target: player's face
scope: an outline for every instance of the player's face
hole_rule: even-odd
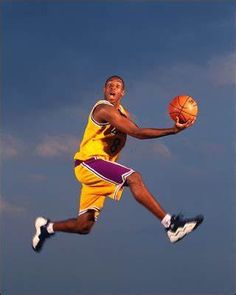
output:
[[[124,90],[122,81],[118,79],[113,79],[109,81],[108,81],[104,88],[104,96],[106,100],[107,100],[114,105],[119,104],[119,103],[121,99],[124,95],[125,91]]]

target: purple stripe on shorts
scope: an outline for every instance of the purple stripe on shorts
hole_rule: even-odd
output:
[[[129,172],[133,172],[133,170],[124,166],[121,165],[114,162],[110,162],[105,160],[99,159],[91,159],[93,160],[88,160],[82,163],[86,166],[86,167],[90,169],[95,173],[103,178],[108,180],[117,184],[122,184],[124,181],[123,176],[128,173],[129,175]]]

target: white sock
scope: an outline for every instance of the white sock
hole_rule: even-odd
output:
[[[53,226],[53,224],[54,223],[50,222],[47,227],[47,230],[49,234],[50,234],[54,233]]]
[[[166,228],[168,228],[170,226],[171,222],[171,215],[170,214],[166,214],[164,218],[163,218],[161,222],[164,226]]]

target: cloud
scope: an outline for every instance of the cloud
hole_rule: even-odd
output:
[[[161,79],[162,84],[172,88],[183,84],[194,85],[195,83],[204,85],[207,83],[212,83],[217,86],[221,86],[236,85],[236,54],[231,52],[224,55],[220,55],[212,57],[206,64],[202,65],[195,63],[191,63],[183,62],[174,64],[169,67],[165,68],[159,68]]]
[[[163,158],[167,159],[171,159],[172,157],[171,151],[170,150],[167,146],[167,145],[160,143],[154,143],[150,146],[152,147],[152,152],[155,153],[156,153]]]
[[[1,197],[0,198],[0,213],[17,214],[24,212],[26,210],[22,207],[16,206],[8,202]]]
[[[38,156],[46,158],[56,157],[60,156],[71,155],[72,154],[78,149],[79,143],[78,137],[73,136],[69,135],[64,135],[52,136],[46,135],[42,140],[42,142],[37,145],[35,149],[35,152]]]
[[[163,65],[155,64],[153,66],[148,72],[143,73],[143,75],[137,78],[137,85],[133,94],[136,98],[135,103],[143,103],[143,97],[148,97],[148,103],[154,106],[156,103],[158,96],[158,103],[162,102],[166,103],[166,97],[171,97],[175,94],[187,93],[195,89],[199,89],[199,84],[203,88],[205,87],[210,88],[215,87],[213,88],[236,85],[236,53],[228,52],[227,54],[214,56],[203,64],[196,62],[177,62]]]
[[[236,85],[236,54],[234,53],[229,53],[229,54],[222,56],[215,57],[210,60],[208,66],[208,74],[210,78],[211,78],[213,82],[220,86],[232,85]]]
[[[148,141],[143,141],[138,144],[136,140],[130,137],[128,146],[124,151],[124,153],[122,153],[122,159],[126,160],[129,159],[149,159],[155,157],[162,160],[169,160],[173,158],[173,155],[170,150],[166,144]]]
[[[1,157],[4,159],[8,159],[15,158],[21,154],[24,150],[25,147],[24,146],[23,142],[19,139],[11,135],[7,134],[3,134],[2,136],[1,134]]]

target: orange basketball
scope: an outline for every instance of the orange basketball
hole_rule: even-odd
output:
[[[175,121],[176,121],[176,117],[179,117],[179,121],[180,123],[184,123],[188,121],[196,118],[198,113],[198,107],[197,103],[194,99],[193,97],[185,95],[179,95],[181,96],[176,96],[169,104],[168,108],[168,112],[171,118]]]

